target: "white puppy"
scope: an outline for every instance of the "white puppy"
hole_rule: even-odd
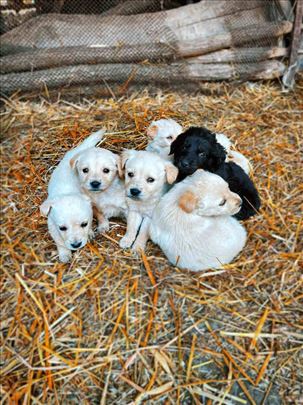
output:
[[[169,157],[171,144],[183,130],[182,126],[178,124],[175,120],[171,119],[159,119],[161,120],[153,121],[147,129],[147,134],[149,138],[149,142],[146,148],[147,151],[153,152],[158,154],[162,157],[166,159],[173,159]]]
[[[93,213],[91,204],[89,199],[86,195],[82,194],[78,180],[70,166],[70,160],[78,153],[96,145],[101,139],[104,131],[100,130],[90,136],[86,139],[78,146],[66,154],[54,171],[51,176],[48,188],[48,198],[40,207],[41,214],[48,217],[48,229],[57,246],[60,262],[68,262],[71,258],[71,251],[81,248],[86,244],[88,239],[92,232],[92,223]]]
[[[233,258],[242,250],[246,241],[246,232],[243,226],[231,216],[237,213],[241,206],[241,198],[236,194],[230,191],[228,185],[221,177],[209,172],[199,170],[174,186],[162,199],[154,210],[150,227],[150,237],[154,243],[158,244],[172,264],[182,268],[186,268],[193,271],[198,271],[210,268],[217,268],[224,264],[230,263]]]
[[[151,152],[143,151],[127,150],[122,155],[122,166],[125,170],[125,188],[127,204],[129,210],[127,220],[127,232],[120,242],[121,248],[127,248],[131,247],[134,251],[144,250],[148,237],[148,231],[151,217],[154,209],[161,197],[166,191],[167,184],[171,184],[177,179],[178,170],[172,163]]]
[[[221,144],[225,149],[227,153],[226,161],[229,162],[231,161],[237,164],[243,169],[245,173],[249,175],[249,174],[251,170],[251,165],[249,161],[244,155],[239,152],[232,150],[231,149],[232,144],[230,140],[229,140],[227,136],[221,133],[216,133],[216,138],[217,142]]]
[[[82,191],[86,193],[92,201],[94,209],[94,213],[98,221],[98,232],[106,232],[109,228],[109,218],[114,217],[126,217],[127,213],[126,196],[125,198],[124,184],[119,178],[122,174],[120,157],[112,152],[102,148],[92,148],[80,152],[73,157],[70,162],[71,167],[79,181]]]

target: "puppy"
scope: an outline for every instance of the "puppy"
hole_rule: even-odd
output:
[[[43,203],[40,208],[41,214],[48,217],[48,229],[57,246],[60,261],[65,263],[71,260],[71,252],[80,249],[86,244],[88,239],[92,234],[92,224],[93,212],[90,200],[87,196],[81,193],[81,189],[78,180],[70,166],[70,161],[75,155],[96,145],[102,138],[104,131],[100,130],[90,136],[86,139],[77,147],[65,154],[62,160],[51,175],[50,181],[48,187],[48,198]]]
[[[162,157],[171,161],[173,160],[173,156],[169,156],[171,145],[178,135],[182,133],[183,129],[177,122],[172,119],[161,119],[157,121],[153,121],[146,131],[150,141],[145,150],[157,153]],[[227,136],[221,133],[217,133],[215,134],[217,142],[221,144],[227,152],[226,161],[230,161],[236,163],[244,170],[246,174],[249,174],[251,170],[251,166],[249,160],[242,154],[236,151],[231,150],[232,143]]]
[[[152,214],[155,207],[163,194],[165,193],[167,184],[171,184],[176,180],[178,172],[177,168],[170,162],[162,158],[158,155],[147,151],[143,151],[127,150],[122,155],[122,166],[125,171],[125,191],[128,208],[127,227],[127,232],[120,242],[120,247],[125,248],[131,247],[134,251],[144,250],[148,237],[148,231]]]
[[[240,166],[232,162],[225,162],[226,156],[226,152],[222,145],[217,142],[215,134],[204,128],[192,127],[177,137],[177,139],[172,143],[170,152],[174,155],[174,164],[179,170],[177,181],[181,181],[187,176],[194,173],[197,169],[201,168],[219,175],[229,184],[230,189],[241,197],[243,203],[240,211],[234,217],[240,220],[247,219],[256,214],[260,207],[260,199],[257,191],[252,181]]]
[[[94,210],[94,214],[98,221],[98,226],[97,230],[101,233],[106,232],[109,228],[109,218],[114,217],[126,217],[127,212],[127,208],[123,182],[119,178],[122,174],[121,165],[119,156],[105,149],[96,147],[77,153],[70,161],[70,166],[79,180],[80,186],[83,192],[89,197],[93,204]]]
[[[230,263],[239,253],[243,248],[246,242],[246,232],[243,226],[231,216],[236,214],[241,208],[241,198],[230,190],[227,183],[220,177],[212,173],[201,170],[197,170],[194,174],[174,186],[161,200],[154,210],[149,232],[151,240],[160,246],[170,262],[174,265],[194,271],[199,271],[211,268],[218,268],[225,264]]]
[[[175,120],[171,119],[160,119],[151,123],[147,130],[147,134],[149,138],[149,143],[146,148],[146,152],[147,151],[153,152],[158,154],[165,159],[169,159],[170,147],[172,142],[176,139],[178,135],[182,133],[183,129]]]

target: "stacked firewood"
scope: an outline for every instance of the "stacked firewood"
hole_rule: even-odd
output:
[[[163,82],[180,82],[208,80],[245,80],[268,79],[282,76],[285,70],[285,66],[281,59],[289,54],[283,38],[292,31],[291,0],[216,0],[206,0],[165,11],[149,12],[154,0],[127,0],[102,14],[96,15],[72,14],[46,14],[35,17],[3,35],[1,39],[1,91],[7,93],[39,89],[46,86],[50,88],[64,86],[68,84],[87,85],[107,82],[118,82],[131,81],[135,83]],[[281,3],[284,15],[273,18],[268,9],[276,2]]]

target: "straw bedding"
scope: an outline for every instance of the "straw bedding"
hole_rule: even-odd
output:
[[[300,155],[302,148],[302,116],[303,84],[301,80],[294,94],[283,94],[277,84],[247,84],[235,89],[221,83],[219,93],[195,96],[162,93],[152,96],[145,91],[128,98],[101,100],[85,100],[77,104],[61,101],[55,103],[22,101],[15,98],[6,101],[1,117],[3,138],[2,145],[2,202],[1,357],[1,403],[66,404],[261,404],[302,403],[303,298],[300,262],[302,258],[301,220],[302,186]],[[146,255],[137,258],[119,248],[118,241],[125,231],[125,223],[113,220],[109,234],[99,236],[73,257],[72,264],[64,265],[57,262],[55,245],[48,234],[46,222],[39,214],[39,206],[46,196],[46,187],[51,172],[65,152],[94,130],[105,126],[108,135],[102,145],[117,153],[124,148],[144,148],[146,144],[145,130],[150,121],[162,117],[172,117],[185,126],[204,124],[213,130],[225,132],[253,164],[255,181],[260,192],[263,206],[260,214],[245,223],[249,236],[247,246],[235,262],[221,270],[193,274],[171,267],[158,248],[149,243]]]

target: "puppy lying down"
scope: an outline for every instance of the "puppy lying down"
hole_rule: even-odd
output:
[[[199,271],[211,268],[218,268],[222,265],[229,263],[236,257],[243,248],[246,242],[246,232],[243,226],[231,216],[237,213],[241,206],[241,198],[230,190],[227,183],[220,176],[198,169],[194,174],[174,186],[161,200],[154,210],[149,232],[151,240],[160,246],[170,262],[174,265],[194,271]]]
[[[127,225],[127,230],[125,235],[120,241],[120,247],[125,248],[130,248],[135,251],[144,250],[148,237],[148,231],[152,214],[155,207],[166,190],[168,184],[172,184],[176,179],[178,172],[177,168],[170,162],[162,158],[157,154],[145,151],[126,150],[122,155],[122,166],[125,171],[125,191],[128,208]]]
[[[71,259],[71,252],[80,249],[86,244],[89,237],[92,233],[92,224],[93,212],[90,200],[86,195],[81,193],[81,189],[78,180],[70,166],[70,161],[75,155],[96,145],[101,139],[104,131],[100,130],[91,135],[78,146],[66,154],[61,161],[52,174],[50,180],[48,187],[48,198],[43,203],[40,208],[41,214],[48,217],[48,229],[57,246],[60,261],[66,263]]]
[[[221,176],[229,185],[230,189],[241,197],[242,201],[242,205],[241,210],[234,216],[240,220],[247,219],[256,214],[260,207],[260,199],[257,191],[252,181],[241,167],[233,162],[226,162],[226,150],[217,140],[216,134],[212,133],[208,129],[201,127],[192,127],[177,137],[171,146],[171,152],[174,156],[174,164],[179,168],[178,181],[182,180],[187,176],[192,174],[198,169],[203,169]]]
[[[122,176],[121,169],[120,157],[108,150],[101,148],[94,147],[78,152],[70,161],[70,166],[78,180],[82,191],[89,197],[93,204],[94,214],[98,221],[98,232],[103,233],[109,229],[109,218],[114,217],[126,217],[127,213],[127,208],[123,181],[118,176]]]

